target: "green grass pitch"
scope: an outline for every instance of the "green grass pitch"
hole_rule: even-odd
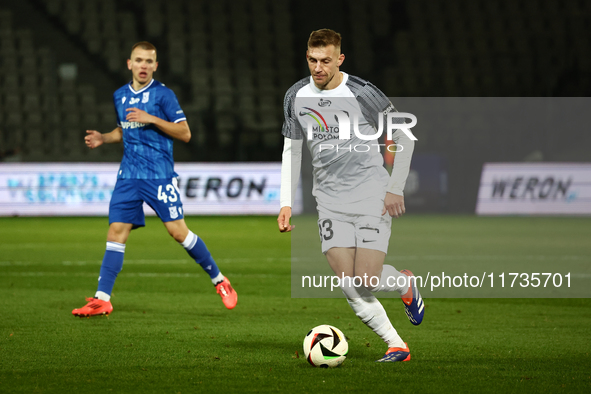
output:
[[[188,226],[205,240],[224,274],[228,276],[240,295],[237,308],[226,310],[207,277],[155,218],[148,218],[146,228],[133,231],[128,242],[124,266],[113,292],[114,313],[108,317],[81,319],[71,316],[71,310],[84,304],[84,297],[94,295],[108,224],[106,218],[0,218],[0,393],[109,393],[282,392],[365,392],[442,393],[461,392],[578,393],[591,391],[591,303],[589,298],[559,299],[428,299],[424,323],[416,328],[407,321],[400,300],[382,299],[391,320],[411,349],[412,361],[403,363],[375,364],[386,348],[379,338],[357,319],[343,299],[292,299],[290,295],[290,237],[277,231],[275,217],[189,217]],[[492,218],[408,215],[394,223],[393,237],[400,239],[393,254],[419,256],[402,269],[421,265],[421,255],[474,256],[484,252],[490,258],[525,253],[553,257],[570,256],[589,266],[591,262],[591,221],[587,218]],[[349,339],[349,356],[341,367],[328,370],[310,367],[302,355],[301,343],[308,330],[321,323],[339,327]]]

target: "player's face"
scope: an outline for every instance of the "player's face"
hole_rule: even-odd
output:
[[[153,50],[146,50],[138,47],[134,49],[128,62],[128,69],[132,71],[133,80],[141,86],[146,84],[151,81],[152,77],[158,66],[156,59],[156,52]]]
[[[331,89],[338,85],[334,79],[335,75],[339,72],[339,68],[345,58],[344,54],[340,54],[340,48],[336,48],[333,44],[328,46],[309,48],[306,54],[309,68],[315,84],[319,89]]]

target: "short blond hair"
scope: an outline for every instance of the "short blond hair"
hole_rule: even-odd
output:
[[[130,56],[131,54],[138,47],[145,50],[154,50],[157,56],[157,50],[155,46],[151,43],[146,41],[142,41],[134,44],[131,49]]]

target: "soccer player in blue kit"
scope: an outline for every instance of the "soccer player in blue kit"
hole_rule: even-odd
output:
[[[117,127],[111,132],[102,134],[95,130],[88,130],[84,141],[89,148],[94,149],[105,143],[124,143],[124,153],[109,208],[109,226],[106,249],[100,271],[98,287],[94,298],[87,298],[88,303],[81,308],[72,310],[73,315],[83,317],[110,314],[113,309],[110,299],[115,280],[122,268],[126,243],[131,230],[145,225],[143,202],[147,203],[156,213],[162,221],[171,236],[185,248],[189,254],[209,275],[226,308],[231,309],[237,305],[237,294],[226,277],[220,271],[202,239],[189,230],[185,222],[173,161],[173,138],[187,143],[192,136],[185,116],[174,93],[152,77],[158,66],[156,49],[150,42],[139,42],[132,47],[131,55],[127,62],[128,69],[132,71],[132,81],[114,92],[114,102],[117,115]]]

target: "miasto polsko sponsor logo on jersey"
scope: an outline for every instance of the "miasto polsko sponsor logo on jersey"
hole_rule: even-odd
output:
[[[308,107],[303,107],[299,115],[306,118],[307,122],[307,138],[310,140],[348,140],[352,138],[351,129],[356,137],[364,141],[376,141],[383,135],[385,127],[387,140],[391,141],[395,131],[400,130],[413,141],[419,140],[414,135],[410,129],[417,125],[417,117],[409,113],[391,111],[390,107],[378,115],[378,125],[374,134],[362,134],[359,129],[359,115],[355,113],[351,116],[345,111],[327,108],[323,108],[322,112]],[[391,152],[401,151],[403,148],[400,144],[396,150],[392,144],[385,147]],[[320,150],[327,150],[336,148],[331,144],[320,144]],[[333,117],[337,125],[330,127],[326,119],[331,119]],[[386,144],[375,144],[378,149]],[[410,119],[410,123],[406,123],[405,119]],[[353,122],[353,127],[351,127],[351,119]],[[384,127],[384,118],[386,118],[385,125]]]

